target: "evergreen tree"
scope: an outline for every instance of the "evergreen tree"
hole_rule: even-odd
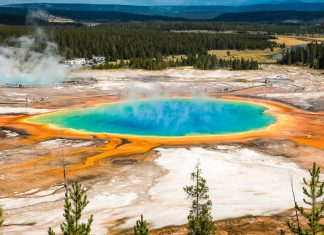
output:
[[[208,194],[209,190],[206,180],[202,177],[199,162],[196,166],[196,170],[191,174],[191,178],[194,184],[190,186],[184,187],[184,191],[188,194],[188,199],[192,200],[192,206],[189,213],[188,217],[188,226],[190,235],[210,235],[216,233],[216,228],[213,222],[213,219],[211,215],[212,202],[209,198]]]
[[[81,216],[84,209],[88,204],[89,202],[85,193],[85,191],[82,185],[76,182],[76,183],[72,184],[72,187],[68,189],[68,193],[65,198],[64,213],[63,215],[66,220],[60,225],[63,235],[90,235],[91,227],[93,220],[92,214],[86,223],[80,223]],[[55,235],[54,231],[50,227],[47,235]]]
[[[134,234],[137,235],[147,235],[149,234],[149,230],[147,226],[147,222],[143,219],[143,215],[141,215],[141,219],[136,221],[136,225],[134,227]]]
[[[3,224],[4,220],[4,218],[3,211],[1,207],[0,208],[0,229]],[[1,235],[1,231],[0,233]]]
[[[287,221],[287,223],[291,232],[295,234],[302,235],[309,235],[324,234],[324,225],[321,221],[324,217],[324,204],[322,200],[324,193],[324,182],[320,181],[320,168],[316,166],[316,163],[313,163],[313,167],[309,171],[311,179],[309,180],[303,179],[305,186],[303,189],[303,193],[307,197],[303,199],[304,203],[310,206],[310,209],[306,209],[300,206],[295,202],[295,208],[297,212],[307,220],[307,228],[303,228],[302,229],[297,216],[297,225]],[[320,203],[320,205],[317,204]]]
[[[323,42],[321,43],[312,43],[308,44],[305,48],[303,47],[298,47],[290,49],[283,53],[283,55],[282,59],[278,61],[278,63],[292,65],[290,64],[297,65],[302,65],[302,66],[306,65],[310,67],[310,68],[319,69],[324,69],[324,44]]]
[[[279,235],[285,235],[285,231],[281,229],[279,232]]]
[[[105,56],[108,61],[115,61],[119,59],[129,60],[133,58],[155,58],[157,59],[171,55],[192,54],[206,54],[208,50],[213,50],[222,49],[226,50],[259,49],[264,49],[278,46],[275,42],[268,40],[275,38],[272,36],[258,34],[240,33],[219,33],[215,34],[205,33],[179,33],[168,30],[134,29],[129,29],[107,24],[103,25],[90,27],[73,27],[69,26],[53,27],[47,27],[44,29],[50,36],[49,40],[53,42],[57,43],[59,52],[67,58],[101,56]],[[30,34],[34,28],[15,27],[5,26],[0,25],[0,43],[4,43],[9,42],[11,37],[18,37],[24,34]]]
[[[51,229],[53,228],[49,228],[48,231],[48,235],[55,235],[55,232]]]
[[[174,61],[169,59],[165,57],[155,58],[137,58],[139,57],[133,58],[127,63],[123,60],[120,61],[120,63],[117,62],[113,64],[111,62],[107,62],[102,64],[92,66],[93,69],[112,69],[124,67],[128,67],[137,69],[156,70],[161,70],[166,69],[170,67],[187,66],[192,66],[195,68],[203,70],[212,70],[220,68],[227,68],[235,70],[255,70],[259,69],[258,62],[254,60],[244,59],[245,58],[240,59],[228,60],[218,59],[216,55],[202,54],[198,55],[189,55],[185,58],[183,57],[179,60]]]

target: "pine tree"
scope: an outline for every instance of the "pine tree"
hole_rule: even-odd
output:
[[[307,220],[307,227],[302,229],[297,216],[297,226],[291,223],[292,222],[287,222],[288,225],[291,232],[295,234],[302,235],[315,235],[320,233],[323,234],[324,230],[324,224],[320,222],[324,217],[324,204],[321,199],[324,194],[324,182],[321,182],[319,178],[320,176],[320,168],[316,166],[316,163],[313,163],[313,167],[309,171],[309,173],[311,178],[308,182],[305,178],[303,179],[305,186],[303,189],[303,193],[307,197],[303,199],[304,203],[310,206],[310,210],[304,208],[300,206],[295,202],[295,208],[297,212]],[[318,204],[320,199],[320,206]]]
[[[280,230],[279,233],[279,235],[285,235],[285,231],[284,230]]]
[[[82,185],[76,182],[76,183],[72,184],[72,187],[68,189],[68,194],[65,198],[64,213],[65,222],[60,225],[63,235],[90,235],[91,229],[91,225],[93,221],[93,217],[92,214],[86,223],[80,223],[81,216],[84,209],[88,204],[89,202],[85,193],[85,191]],[[54,231],[50,227],[47,235],[55,235]]]
[[[2,208],[0,208],[0,227],[1,227],[4,221],[4,217]]]
[[[311,44],[307,44],[306,48],[300,47],[293,48],[283,53],[283,58],[278,63],[285,64],[303,65],[307,65],[311,68],[318,69],[324,69],[324,56],[322,52],[324,49],[324,43],[318,44],[320,43],[309,43]]]
[[[212,202],[209,198],[208,194],[209,190],[206,180],[202,177],[199,162],[196,166],[195,172],[191,173],[191,178],[194,184],[190,186],[184,187],[184,191],[188,194],[188,199],[192,200],[192,206],[189,213],[188,217],[188,226],[190,235],[210,235],[216,233],[216,228],[213,222],[213,219],[211,215]]]
[[[1,230],[2,224],[3,226],[4,218],[3,211],[1,207],[0,208],[0,235],[2,235]]]
[[[141,215],[141,219],[136,221],[136,225],[134,227],[134,234],[137,235],[148,235],[149,233],[149,229],[147,228],[147,224],[146,220],[143,219],[143,215]]]
[[[48,235],[55,235],[55,232],[51,229],[53,228],[49,228],[48,231]]]

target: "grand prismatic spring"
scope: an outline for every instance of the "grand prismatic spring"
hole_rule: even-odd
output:
[[[96,133],[106,133],[126,135],[176,137],[196,135],[215,135],[236,133],[254,130],[262,128],[274,123],[276,120],[274,116],[264,113],[267,109],[262,106],[249,103],[230,101],[198,98],[182,99],[175,99],[154,99],[138,101],[120,102],[96,106],[95,108],[79,109],[46,114],[30,119],[31,122],[50,124],[60,128],[68,128]]]

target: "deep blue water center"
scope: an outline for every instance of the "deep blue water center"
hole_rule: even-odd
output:
[[[276,121],[274,116],[264,113],[265,107],[257,105],[251,103],[197,98],[184,99],[178,98],[170,98],[166,99],[152,99],[136,101],[131,101],[102,105],[91,108],[58,112],[40,116],[32,119],[31,121],[41,123],[52,124],[58,127],[65,128],[69,128],[97,133],[104,133],[145,136],[159,136],[174,137],[198,135],[214,135],[236,133],[259,129],[268,126]]]

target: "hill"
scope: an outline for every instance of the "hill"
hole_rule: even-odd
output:
[[[48,13],[57,16],[64,17],[75,20],[76,21],[82,21],[80,22],[87,21],[98,22],[102,23],[114,21],[185,21],[186,19],[184,18],[180,18],[167,16],[153,15],[146,15],[130,13],[119,12],[111,11],[88,11],[84,10],[80,11],[80,10],[76,11],[60,10],[49,10]]]
[[[258,12],[253,12],[231,13],[226,13],[216,17],[211,20],[211,21],[234,22],[253,22],[274,23],[291,23],[314,22],[324,22],[324,11],[315,11],[311,12],[307,11],[260,11]]]
[[[7,6],[18,8],[30,9],[51,10],[78,11],[91,11],[100,12],[109,11],[129,13],[139,14],[162,15],[205,15],[214,15],[214,16],[225,13],[243,12],[264,11],[265,9],[268,11],[324,11],[324,3],[314,3],[296,2],[294,3],[261,4],[234,6],[219,6],[215,5],[209,6],[135,6],[131,5],[101,4],[46,4],[42,3],[20,4],[13,4]]]
[[[80,22],[95,22],[104,23],[116,21],[140,21],[144,22],[149,21],[186,21],[186,18],[178,18],[169,16],[153,15],[145,15],[129,13],[109,11],[98,11],[76,10],[69,10],[49,9],[44,12],[35,12],[38,14],[33,14],[38,23],[46,23],[49,18],[58,17],[69,19],[73,21]],[[29,16],[31,11],[37,9],[33,8],[24,8],[9,6],[11,7],[0,7],[0,24],[26,24]]]
[[[5,24],[25,24],[27,16],[31,12],[41,12],[40,22],[47,23],[53,23],[90,22],[99,23],[134,21],[144,22],[155,21],[199,21],[199,20],[231,22],[264,22],[277,23],[322,22],[324,17],[324,3],[308,3],[300,2],[298,3],[262,4],[232,7],[234,6],[143,6],[121,5],[87,4],[47,4],[43,3],[19,4],[14,4],[0,7],[0,23]]]

